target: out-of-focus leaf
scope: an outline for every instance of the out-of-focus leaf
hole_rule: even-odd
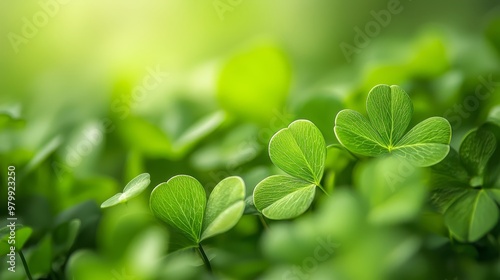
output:
[[[68,222],[63,223],[58,226],[53,230],[52,235],[54,246],[54,257],[57,257],[68,252],[73,245],[78,235],[80,229],[81,223],[79,219],[75,219]]]
[[[470,189],[450,206],[445,213],[445,221],[451,232],[455,236],[460,240],[464,241],[473,242],[484,236],[489,231],[498,223],[499,214],[498,211],[498,207],[485,190],[480,190]]]
[[[486,35],[486,37],[496,49],[499,54],[500,52],[500,17],[497,13],[497,16],[492,19],[488,24],[485,31]]]
[[[395,158],[382,158],[360,166],[358,172],[354,174],[358,181],[357,185],[362,196],[369,202],[370,208],[369,220],[377,224],[389,224],[405,222],[413,219],[419,213],[425,198],[426,192],[425,186],[423,180],[425,174],[418,168],[412,165],[407,161]]]
[[[50,271],[53,257],[52,243],[52,239],[50,235],[46,235],[37,245],[33,250],[29,252],[29,255],[25,258],[27,258],[27,262],[31,273],[34,277],[38,277],[47,275]]]
[[[139,117],[129,117],[117,126],[117,130],[121,136],[122,140],[128,149],[140,151],[146,155],[154,157],[169,157],[172,153],[172,144],[171,140],[161,129],[149,122]]]
[[[234,115],[266,124],[273,117],[275,110],[279,110],[284,104],[289,89],[291,76],[291,70],[288,60],[281,49],[272,45],[262,45],[235,55],[223,66],[218,78],[217,85],[217,98],[225,110]]]
[[[63,139],[59,136],[57,136],[47,143],[41,148],[39,150],[28,163],[25,167],[23,171],[23,175],[25,175],[30,172],[35,168],[42,162],[61,145]]]
[[[309,96],[296,107],[295,112],[296,119],[305,119],[309,120],[315,124],[321,132],[324,137],[327,144],[339,143],[331,129],[332,122],[335,118],[336,114],[343,109],[343,104],[337,97],[327,93],[322,93],[319,95],[315,95]]]
[[[435,188],[440,188],[448,186],[455,186],[469,182],[469,176],[466,169],[461,165],[459,154],[454,149],[450,149],[450,151],[444,160],[435,165],[431,167],[432,174],[432,178],[431,182]]]
[[[11,232],[9,227],[6,227],[6,231],[2,238],[0,240],[0,253],[1,255],[5,255],[10,252],[10,247],[13,246],[15,247],[15,251],[18,251],[22,249],[30,237],[33,231],[30,227],[23,227],[16,230],[17,229],[14,230],[15,234],[15,238],[14,239],[10,238],[10,232]],[[2,232],[3,234],[3,229]],[[16,243],[11,243],[14,242]]]
[[[174,156],[182,155],[194,145],[199,141],[211,133],[222,124],[225,119],[225,114],[222,112],[216,112],[203,118],[199,121],[187,129],[178,139],[174,140],[172,149]]]
[[[230,132],[221,139],[217,139],[209,144],[198,149],[194,152],[191,161],[196,168],[204,170],[211,170],[219,168],[226,169],[234,168],[255,158],[262,150],[261,144],[257,142],[258,129],[256,125],[241,125]]]
[[[160,268],[161,263],[159,260],[166,254],[168,247],[168,240],[169,234],[165,229],[158,227],[152,227],[143,231],[140,235],[136,237],[128,247],[126,259],[128,266],[132,268],[132,275],[146,279],[153,278]]]
[[[150,175],[147,173],[142,173],[130,181],[123,189],[123,193],[119,193],[110,198],[101,204],[101,208],[110,207],[120,203],[124,203],[137,196],[150,184]]]
[[[129,273],[129,272],[115,266],[108,261],[102,258],[91,250],[80,250],[71,255],[66,267],[66,279],[94,279],[98,280],[111,279],[118,279],[126,277],[135,277]]]
[[[496,140],[494,135],[487,130],[481,129],[470,131],[462,142],[460,148],[460,160],[471,176],[471,186],[475,187],[483,185],[483,181],[484,171],[489,160],[496,148]]]

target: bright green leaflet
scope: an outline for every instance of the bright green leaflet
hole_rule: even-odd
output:
[[[297,120],[292,123],[286,128],[282,129],[275,134],[270,141],[269,148],[269,154],[272,161],[275,165],[291,176],[278,175],[269,177],[260,182],[254,190],[254,205],[263,215],[271,219],[286,219],[293,218],[303,213],[308,209],[314,198],[316,186],[322,188],[320,184],[323,174],[326,157],[326,145],[323,136],[317,127],[311,122],[307,120]]]
[[[449,143],[451,139],[451,127],[446,119],[439,117],[430,118],[418,124],[406,134],[405,133],[411,120],[413,109],[412,103],[408,95],[398,86],[378,85],[371,90],[368,96],[366,105],[368,118],[353,110],[346,109],[339,112],[336,117],[334,131],[340,143],[350,151],[359,155],[375,157],[385,154],[390,154],[407,160],[415,166],[429,166],[440,162],[449,153]]]
[[[165,183],[162,183],[155,187],[151,194],[150,201],[150,206],[154,215],[169,225],[179,230],[191,241],[193,246],[199,243],[206,203],[206,195],[203,186],[193,177],[185,175],[179,175],[173,177]]]
[[[184,238],[188,239],[187,243],[179,244],[180,247],[196,246],[203,240],[231,229],[239,220],[243,213],[245,206],[244,200],[245,192],[245,185],[243,181],[240,177],[229,177],[223,180],[215,187],[207,202],[205,191],[200,182],[191,176],[183,175],[179,175],[172,178],[166,183],[159,184],[152,192],[150,200],[150,206],[154,215],[166,223],[175,230],[174,235],[178,233]]]
[[[312,122],[305,120],[296,120],[287,127],[279,131],[274,135],[270,141],[269,148],[269,154],[272,161],[275,165],[290,175],[314,184],[319,185],[323,174],[324,166],[326,155],[326,145],[323,136],[319,130]]]
[[[271,219],[289,219],[300,215],[308,209],[314,198],[316,187],[314,183],[307,182],[301,179],[283,175],[275,175],[267,178],[260,182],[256,187],[254,193],[254,203],[257,209],[262,212],[263,215]]]
[[[485,190],[480,190],[470,189],[467,193],[455,201],[448,209],[445,214],[445,221],[453,235],[457,237],[459,240],[472,242],[476,241],[493,228],[498,221],[499,215],[497,206]]]
[[[232,228],[239,220],[242,215],[245,208],[245,204],[244,200],[245,196],[245,185],[243,181],[240,177],[228,177],[220,182],[213,190],[208,200],[205,213],[201,238],[203,240],[210,237],[224,232]]]
[[[122,193],[118,193],[113,196],[101,204],[101,208],[105,208],[129,201],[130,199],[139,195],[150,183],[150,176],[148,173],[144,173],[137,176],[128,183],[125,187]]]

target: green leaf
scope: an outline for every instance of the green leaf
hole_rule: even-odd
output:
[[[346,109],[339,112],[336,117],[334,131],[340,143],[349,150],[357,154],[375,157],[387,153],[387,148],[381,137],[374,129],[366,118],[361,114],[353,110]]]
[[[500,205],[500,189],[486,189],[486,190],[488,194],[493,199]]]
[[[245,194],[245,185],[243,180],[239,177],[228,177],[217,184],[210,195],[206,207],[201,238],[203,240],[215,235],[222,233],[232,228],[239,220],[242,215],[245,208],[245,204],[244,200]]]
[[[194,124],[185,131],[172,145],[172,152],[175,157],[179,157],[183,155],[193,146],[205,137],[214,131],[222,124],[225,119],[225,114],[218,111],[203,118]]]
[[[435,165],[431,167],[431,171],[432,177],[431,183],[433,187],[440,188],[444,186],[455,186],[461,184],[468,183],[469,177],[466,169],[461,165],[459,154],[454,149],[450,149],[450,151],[446,157],[442,161]]]
[[[445,222],[449,228],[452,234],[460,240],[465,241],[472,242],[476,241],[482,237],[494,227],[498,221],[499,216],[498,212],[498,208],[494,201],[490,197],[485,190],[480,190],[470,189],[467,193],[455,201],[448,209],[445,214]]]
[[[10,248],[11,246],[15,246],[16,251],[22,250],[24,246],[27,241],[30,237],[33,231],[30,227],[23,227],[16,230],[15,231],[15,244],[10,244],[9,241],[14,239],[9,239],[10,235],[10,230],[6,232],[6,233],[0,240],[0,253],[2,256],[10,252]],[[8,226],[7,229],[9,229]]]
[[[423,174],[421,170],[416,168],[408,162],[398,158],[391,157],[387,158],[382,158],[360,165],[355,176],[357,180],[357,185],[360,193],[370,205],[369,221],[378,224],[387,224],[405,222],[413,219],[420,211],[426,195],[426,191],[423,181]]]
[[[337,114],[334,130],[339,142],[350,151],[359,155],[375,157],[385,154],[390,154],[404,159],[417,166],[428,166],[433,165],[445,158],[449,151],[449,143],[451,139],[451,127],[446,119],[438,117],[430,118],[421,122],[405,134],[413,112],[413,107],[409,97],[399,86],[378,85],[371,90],[367,99],[367,107],[368,119],[356,111],[350,110],[343,110]]]
[[[428,166],[436,164],[445,158],[448,153],[450,148],[449,145],[451,138],[451,127],[449,123],[446,119],[439,117],[432,117],[421,122],[413,128],[397,143],[393,149],[393,154],[399,157],[404,158],[417,166]]]
[[[148,173],[144,173],[137,176],[128,183],[125,187],[122,193],[116,194],[101,204],[101,208],[105,208],[113,206],[122,203],[124,203],[137,196],[150,184],[150,176]]]
[[[163,221],[168,225],[178,230],[193,243],[189,245],[195,246],[199,243],[206,203],[206,195],[203,187],[195,178],[185,175],[179,175],[173,177],[165,183],[162,183],[155,187],[151,194],[150,201],[150,206],[153,213],[156,217]]]
[[[314,184],[319,185],[323,174],[326,155],[326,145],[323,137],[320,131],[314,124],[306,120],[297,120],[292,123],[286,128],[282,129],[275,134],[270,141],[269,148],[269,154],[272,161],[275,165],[290,175],[297,177]]]
[[[254,204],[261,213],[268,218],[273,219],[289,219],[300,215],[308,209],[314,198],[316,188],[315,184],[305,181],[301,179],[283,175],[275,175],[267,178],[260,182],[256,187],[254,191]]]
[[[54,229],[52,239],[53,237],[54,249],[54,256],[58,256],[62,255],[66,253],[70,250],[74,243],[76,239],[80,229],[81,225],[81,221],[77,219],[74,219],[70,221],[63,223],[59,225]]]
[[[467,134],[461,144],[459,154],[462,163],[472,177],[471,186],[481,186],[483,182],[482,178],[487,164],[490,158],[493,154],[496,148],[496,140],[493,133],[485,129],[476,129]]]
[[[488,121],[500,127],[500,105],[493,107],[490,111],[487,119]]]
[[[443,185],[442,187],[436,188],[432,190],[432,194],[430,199],[432,203],[435,207],[440,213],[446,213],[450,206],[467,194],[470,190],[469,186],[464,184],[459,183],[456,185]]]
[[[307,119],[314,123],[322,133],[325,138],[326,143],[330,144],[338,142],[334,134],[331,133],[331,120],[335,118],[336,114],[344,108],[342,101],[336,96],[332,94],[332,90],[313,90],[310,95],[308,94],[304,94],[304,100],[301,101],[293,111],[296,119]]]
[[[30,254],[26,256],[28,266],[32,275],[37,279],[42,275],[46,275],[50,272],[53,256],[53,251],[52,249],[53,245],[51,236],[47,233],[39,242]]]
[[[395,145],[403,135],[410,123],[413,112],[413,107],[410,97],[398,86],[377,85],[371,90],[367,98],[366,107],[370,122],[375,130],[378,132],[386,146],[390,147]]]

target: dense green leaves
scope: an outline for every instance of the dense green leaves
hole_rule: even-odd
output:
[[[117,204],[124,203],[137,196],[150,184],[150,176],[148,173],[144,173],[137,176],[130,181],[125,187],[122,193],[116,194],[101,204],[101,208],[111,207]]]
[[[320,184],[323,174],[326,156],[326,147],[324,139],[318,128],[312,122],[305,120],[297,120],[285,128],[277,132],[270,141],[269,148],[269,154],[273,163],[292,177],[280,175],[268,177],[259,183],[254,190],[254,204],[259,211],[265,216],[271,219],[286,219],[295,217],[306,211],[309,207],[314,197],[316,186],[320,186]]]
[[[369,119],[357,112],[349,109],[343,110],[337,114],[334,130],[337,137],[341,144],[354,153],[366,156],[379,156],[385,154],[390,154],[404,159],[417,166],[429,166],[437,163],[443,159],[449,151],[449,144],[451,137],[451,128],[447,120],[439,117],[430,118],[421,122],[405,134],[407,128],[411,120],[413,109],[412,103],[408,95],[399,86],[378,85],[371,90],[368,96],[366,106]]]
[[[229,177],[221,181],[213,190],[207,202],[205,191],[203,187],[198,180],[190,176],[184,175],[179,175],[173,177],[165,183],[158,184],[151,194],[150,203],[151,209],[154,215],[166,223],[169,227],[175,231],[173,235],[178,234],[180,238],[186,238],[187,242],[179,246],[182,247],[190,247],[197,246],[202,240],[226,231],[233,227],[239,220],[244,210],[245,205],[244,201],[245,187],[243,180],[238,177]]]

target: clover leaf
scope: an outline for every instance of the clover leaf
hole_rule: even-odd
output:
[[[289,219],[300,215],[308,209],[315,195],[316,185],[298,178],[282,175],[274,175],[265,179],[258,184],[254,193],[254,202],[256,207],[265,216],[272,219]]]
[[[466,240],[472,242],[477,240],[483,236],[493,228],[498,221],[499,214],[498,209],[494,201],[484,189],[479,190],[473,189],[469,189],[465,194],[460,197],[449,207],[444,216],[446,225],[448,226],[452,234],[461,240]]]
[[[137,176],[130,181],[125,187],[122,193],[118,193],[113,196],[101,204],[101,208],[105,208],[113,206],[122,203],[124,203],[137,196],[150,184],[150,176],[148,173],[144,173]]]
[[[378,85],[371,90],[367,98],[366,107],[368,118],[356,111],[347,109],[341,111],[336,115],[334,131],[340,143],[353,153],[365,156],[375,157],[388,154],[408,160],[411,164],[422,167],[434,165],[446,157],[449,151],[449,145],[451,138],[451,126],[446,119],[439,117],[433,117],[425,120],[418,124],[405,134],[412,117],[413,107],[411,100],[405,91],[398,86]]]
[[[326,146],[325,141],[320,131],[312,122],[305,120],[297,120],[275,134],[270,141],[269,148],[269,154],[272,161],[276,166],[291,176],[281,175],[271,176],[258,183],[254,191],[254,205],[265,217],[272,219],[287,219],[295,217],[301,214],[307,210],[312,202],[316,191],[316,186],[322,188],[320,184],[323,174],[326,156]]]
[[[442,162],[432,167],[433,174],[432,178],[433,194],[431,199],[433,203],[444,215],[445,223],[453,235],[459,240],[473,242],[478,240],[491,230],[498,223],[499,211],[494,201],[500,202],[499,189],[491,188],[485,179],[488,175],[486,168],[496,148],[496,139],[493,133],[484,126],[469,132],[462,142],[458,153],[452,150]]]
[[[186,239],[186,243],[181,247],[199,247],[201,241],[226,231],[233,227],[239,220],[243,213],[245,205],[244,201],[245,187],[243,180],[238,177],[229,177],[223,180],[214,188],[207,201],[205,190],[199,181],[190,176],[184,175],[179,175],[173,177],[165,183],[162,183],[155,187],[151,194],[150,201],[150,206],[152,211],[155,216],[167,224],[170,228]]]
[[[224,232],[232,228],[238,221],[242,215],[245,208],[245,204],[244,200],[245,194],[245,185],[243,180],[239,177],[228,177],[220,182],[213,190],[210,195],[207,203],[206,210],[203,222],[203,228],[201,236],[201,240],[203,240],[210,237]]]

